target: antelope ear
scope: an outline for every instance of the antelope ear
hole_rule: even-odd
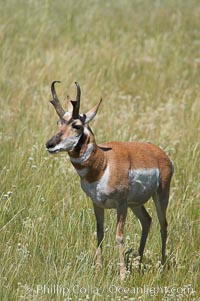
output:
[[[100,99],[99,103],[85,114],[84,113],[85,117],[84,123],[87,124],[91,121],[93,120],[97,113],[100,105],[102,101],[102,99]]]

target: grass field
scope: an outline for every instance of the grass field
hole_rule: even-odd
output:
[[[0,226],[0,301],[31,300],[37,301],[62,300],[146,300],[200,300],[200,161],[200,19],[200,6],[198,0],[158,1],[121,0],[99,1],[92,0],[42,1],[9,0],[1,1],[0,42],[0,103],[1,107],[0,122],[1,163]],[[50,155],[45,151],[45,142],[55,133],[57,116],[50,103],[50,85],[52,80],[61,80],[62,84],[56,88],[64,107],[67,93],[73,97],[76,92],[74,81],[78,81],[82,88],[82,112],[87,111],[103,97],[103,102],[98,115],[91,125],[98,143],[111,140],[132,141],[150,141],[163,147],[175,163],[175,172],[172,183],[170,202],[168,211],[169,235],[167,247],[167,265],[164,271],[159,265],[161,243],[158,223],[153,202],[149,201],[146,207],[153,218],[153,222],[145,250],[143,274],[138,273],[137,259],[132,259],[133,268],[123,283],[119,280],[118,253],[115,241],[116,213],[112,210],[106,212],[106,231],[103,254],[103,269],[99,274],[95,274],[94,262],[96,247],[96,226],[91,202],[81,190],[78,176],[73,169],[66,154]],[[137,219],[129,212],[126,225],[124,243],[125,251],[132,247],[137,251],[141,231]]]

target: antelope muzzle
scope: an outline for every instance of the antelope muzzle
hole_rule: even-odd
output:
[[[54,136],[49,140],[46,143],[46,149],[51,153],[53,153],[58,152],[54,150],[57,144],[59,144],[61,142],[61,138],[63,133],[61,132],[60,132]]]

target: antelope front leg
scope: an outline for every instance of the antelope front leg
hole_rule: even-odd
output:
[[[120,276],[121,280],[124,280],[125,278],[126,271],[124,259],[123,248],[123,234],[125,222],[127,214],[127,204],[125,201],[124,203],[120,203],[120,204],[117,209],[117,224],[116,239],[119,249],[120,270]]]
[[[96,217],[97,229],[97,239],[98,243],[97,244],[96,261],[96,268],[98,272],[102,266],[102,260],[101,256],[102,252],[102,243],[104,236],[104,209],[99,207],[94,204],[93,204],[95,216]]]

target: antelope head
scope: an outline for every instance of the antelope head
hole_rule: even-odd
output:
[[[89,122],[93,120],[96,115],[100,105],[101,101],[98,104],[85,114],[79,114],[80,106],[81,90],[77,81],[75,83],[77,90],[76,101],[70,100],[68,95],[68,109],[67,113],[63,108],[58,98],[55,88],[55,83],[60,83],[60,81],[53,81],[51,85],[52,100],[50,101],[54,107],[59,117],[59,119],[57,123],[58,127],[58,131],[51,139],[47,141],[46,145],[46,149],[51,153],[56,153],[61,151],[65,151],[70,152],[81,146],[82,140],[83,142],[85,137],[92,133],[89,127]]]

